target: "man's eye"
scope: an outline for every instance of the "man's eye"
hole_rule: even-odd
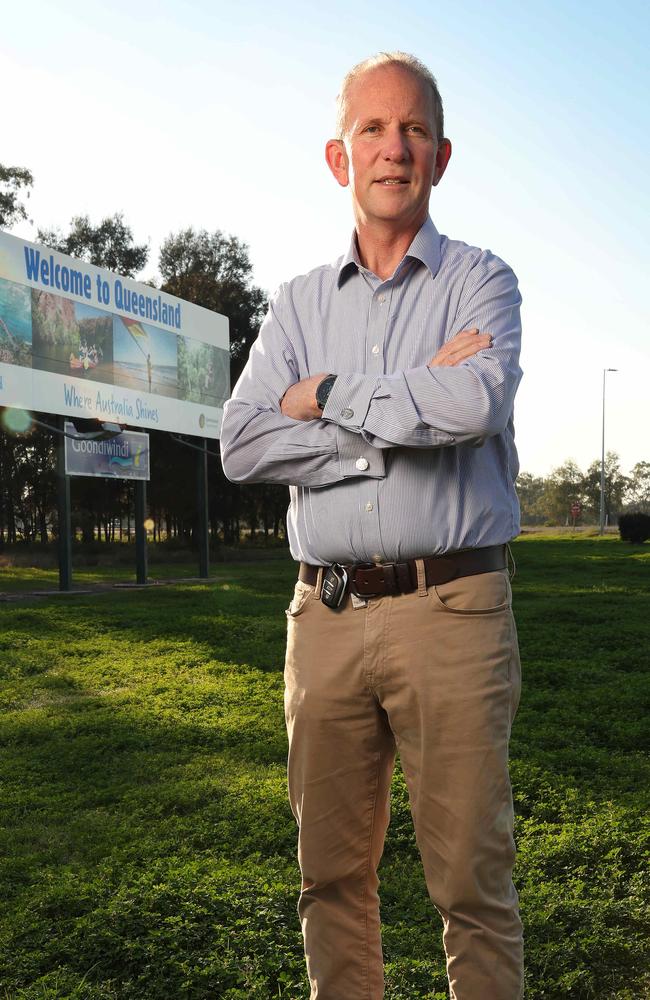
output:
[[[426,134],[424,128],[418,125],[412,125],[407,127],[407,131],[422,135]]]
[[[363,130],[364,133],[374,134],[378,132],[379,130],[379,126],[375,125],[368,125],[370,126],[366,126]]]

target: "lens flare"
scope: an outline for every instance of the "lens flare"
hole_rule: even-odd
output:
[[[147,531],[153,531],[154,526],[154,522],[153,519],[149,518],[144,521],[144,526]]]
[[[2,415],[2,424],[5,430],[12,434],[23,434],[29,431],[32,425],[32,419],[30,413],[23,409],[17,408],[7,408]]]

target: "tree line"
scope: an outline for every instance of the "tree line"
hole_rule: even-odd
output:
[[[228,316],[230,323],[230,373],[232,386],[241,373],[267,306],[267,294],[254,284],[248,246],[233,235],[189,228],[170,234],[159,249],[158,276],[147,283],[173,295]],[[56,532],[56,441],[51,432],[35,427],[27,437],[0,430],[0,546],[24,541],[46,544]],[[196,453],[183,447],[164,432],[150,431],[152,471],[147,496],[154,539],[187,546],[195,542],[197,526]],[[224,477],[216,441],[210,443],[210,530],[213,543],[235,544],[243,537],[284,539],[287,488],[273,485],[232,486]],[[600,460],[595,460],[585,472],[569,459],[544,478],[522,471],[517,482],[523,524],[598,524],[600,497]],[[73,217],[66,234],[57,229],[38,229],[36,240],[73,257],[133,278],[149,264],[149,245],[136,243],[131,229],[119,212],[94,225],[86,215]],[[74,534],[84,543],[130,541],[134,528],[134,484],[120,480],[76,478],[72,484]],[[617,454],[607,454],[605,473],[605,506],[608,523],[614,523],[619,514],[634,510],[650,513],[650,462],[641,461],[625,476]],[[34,179],[26,168],[0,166],[0,226],[7,228],[28,217],[22,198],[27,198]]]
[[[584,473],[574,460],[569,459],[555,469],[546,477],[539,477],[523,471],[516,482],[521,507],[522,525],[562,525],[575,523],[588,525],[598,523],[600,510],[601,459],[594,460]],[[650,513],[650,461],[637,462],[628,475],[623,473],[618,453],[611,451],[606,454],[604,485],[605,516],[608,524],[616,524],[619,515],[634,512]],[[578,508],[580,512],[576,516],[571,513]]]
[[[0,432],[0,548],[17,543],[46,545],[57,535],[56,438],[50,431],[36,427],[27,435],[14,435],[6,431]],[[196,479],[197,475],[197,453],[182,446],[164,432],[150,430],[151,480],[146,486],[152,540],[182,547],[195,547],[198,519]],[[217,453],[209,456],[209,523],[212,545],[235,545],[244,537],[260,542],[281,541],[285,535],[285,515],[288,497],[284,486],[235,486],[225,479]],[[126,480],[73,477],[71,484],[72,520],[74,537],[83,545],[134,541],[135,519],[135,501],[134,484]],[[38,419],[51,420],[48,414],[34,414]],[[209,442],[210,451],[218,442]]]

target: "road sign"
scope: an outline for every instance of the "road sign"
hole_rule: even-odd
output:
[[[65,437],[65,475],[145,480],[149,480],[149,435],[145,433],[124,431],[120,434],[108,440],[100,440],[81,437]],[[76,430],[71,422],[65,421],[65,434],[76,435]]]

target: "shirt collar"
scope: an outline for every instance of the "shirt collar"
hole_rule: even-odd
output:
[[[337,283],[339,288],[353,270],[357,270],[362,266],[359,258],[356,237],[356,230],[353,230],[348,250],[342,259],[339,269]]]
[[[435,277],[439,269],[441,261],[440,236],[429,215],[414,238],[405,255],[405,259],[410,258],[421,261],[429,270],[432,277]],[[358,270],[362,266],[359,257],[355,230],[352,235],[348,250],[342,259],[339,267],[337,283],[340,288],[353,270]]]

